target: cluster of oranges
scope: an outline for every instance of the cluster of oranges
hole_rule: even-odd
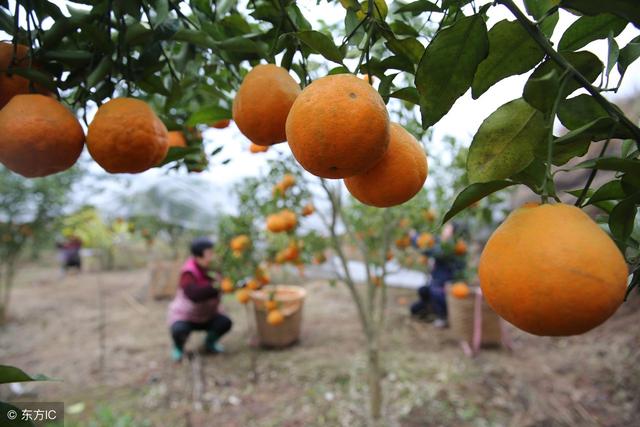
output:
[[[383,99],[372,86],[354,75],[330,75],[317,80],[302,90],[286,69],[270,64],[256,66],[245,77],[236,95],[233,105],[233,118],[241,132],[256,145],[267,146],[287,141],[295,158],[307,171],[322,178],[343,179],[351,194],[365,204],[380,207],[398,205],[412,198],[424,185],[428,171],[426,155],[417,140],[398,124],[391,123]]]
[[[284,209],[276,213],[267,216],[266,224],[267,230],[268,230],[274,233],[287,232],[291,231],[297,227],[298,221],[296,213],[288,209]]]
[[[230,247],[232,251],[234,256],[237,258],[241,257],[244,252],[251,245],[251,241],[248,235],[241,234],[231,239],[230,243]]]

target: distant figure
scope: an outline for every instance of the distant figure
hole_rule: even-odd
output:
[[[74,268],[80,271],[81,267],[81,260],[80,251],[82,247],[82,240],[76,236],[70,235],[65,241],[57,244],[62,269],[62,273],[65,274],[69,269]]]
[[[426,319],[431,315],[435,315],[434,326],[442,328],[447,326],[447,308],[445,290],[445,284],[455,279],[459,273],[465,269],[465,257],[455,253],[454,246],[454,236],[460,233],[460,226],[456,223],[446,223],[443,228],[433,247],[424,251],[423,254],[435,259],[428,284],[419,288],[418,293],[419,299],[411,305],[410,311],[412,315]],[[417,247],[416,240],[416,233],[412,232],[412,244]]]
[[[213,284],[219,282],[218,278],[214,279],[208,274],[208,268],[214,256],[212,241],[206,238],[197,238],[191,244],[190,248],[192,256],[187,259],[182,268],[179,284],[176,294],[168,309],[168,320],[173,341],[172,359],[177,362],[182,359],[185,344],[192,331],[197,330],[207,331],[204,344],[207,351],[218,354],[224,350],[219,342],[220,338],[232,328],[232,321],[226,316],[218,311],[220,298],[219,291]]]

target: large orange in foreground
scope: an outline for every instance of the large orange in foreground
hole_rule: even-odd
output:
[[[301,91],[300,87],[291,76],[286,69],[272,64],[261,64],[252,69],[245,77],[239,88],[233,103],[233,119],[241,132],[250,140],[257,145],[268,146],[286,141],[285,125],[290,108]]]
[[[519,328],[536,335],[555,336],[564,336],[584,333],[601,324],[615,312],[622,302],[625,294],[628,271],[624,258],[610,237],[587,215],[575,206],[563,204],[536,206],[526,205],[512,212],[491,236],[484,249],[479,262],[479,276],[483,293],[488,303],[499,315]]]
[[[139,173],[157,165],[166,156],[169,146],[167,129],[151,108],[143,101],[131,98],[119,98],[111,100],[100,107],[88,129],[87,140],[87,146],[93,159],[109,173]]]
[[[415,196],[423,186],[427,177],[428,171],[427,157],[423,149],[416,139],[397,123],[391,123],[391,135],[389,147],[381,160],[370,169],[362,174],[344,180],[348,190],[356,199],[365,204],[377,207],[388,207],[402,204]]]
[[[325,178],[344,178],[362,174],[382,159],[389,144],[389,117],[384,103],[378,92],[360,78],[350,74],[329,75],[317,80],[305,88],[292,106],[286,125],[288,142],[294,156],[304,169],[317,176]]]
[[[35,94],[15,95],[0,112],[0,162],[9,169],[26,177],[40,177],[63,171],[69,168],[76,162],[82,151],[85,139],[83,129],[75,116],[67,108],[52,97]]]

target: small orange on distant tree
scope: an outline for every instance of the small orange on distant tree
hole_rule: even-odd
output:
[[[187,142],[185,137],[183,133],[179,131],[169,131],[168,134],[168,141],[169,147],[185,147],[187,146]]]
[[[246,283],[246,285],[247,289],[252,290],[256,290],[260,288],[261,286],[259,282],[254,278],[250,278]]]
[[[307,216],[312,215],[315,211],[315,206],[311,203],[309,203],[305,205],[302,210],[302,215],[306,217]]]
[[[454,248],[454,253],[461,256],[466,254],[467,252],[467,246],[465,241],[461,239],[460,239],[456,241]]]
[[[226,293],[230,293],[234,291],[234,287],[233,283],[231,279],[227,277],[226,277],[222,279],[221,284],[221,288],[222,292]]]
[[[463,282],[455,282],[451,287],[450,291],[452,296],[456,298],[463,299],[470,295],[470,290],[467,284]]]
[[[250,291],[247,289],[240,289],[236,291],[236,300],[242,304],[247,304],[250,300]]]
[[[235,251],[244,251],[250,245],[251,241],[249,237],[249,236],[242,234],[231,239],[230,244],[231,249]]]
[[[425,232],[419,235],[416,241],[417,245],[420,249],[425,249],[432,248],[435,244],[435,239],[432,234]]]
[[[268,151],[269,150],[269,146],[264,146],[258,145],[254,143],[251,143],[249,149],[252,154],[263,153]]]

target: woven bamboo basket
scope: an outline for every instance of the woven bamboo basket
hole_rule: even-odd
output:
[[[295,343],[299,340],[301,328],[303,307],[306,291],[302,288],[297,286],[279,285],[270,285],[251,293],[251,297],[254,304],[256,322],[258,339],[260,345],[270,348],[281,348],[289,346]],[[275,299],[279,304],[278,308],[284,316],[284,321],[281,325],[275,326],[268,324],[266,320],[267,314],[265,303],[269,299],[271,292],[275,292]]]
[[[488,305],[482,296],[479,288],[472,288],[470,294],[464,298],[457,298],[451,295],[450,287],[447,287],[446,295],[450,328],[457,339],[473,348],[478,345],[483,347],[498,346],[503,342],[503,333],[502,320]]]
[[[175,294],[179,281],[182,261],[178,261],[154,260],[149,263],[149,293],[152,298],[156,300],[173,298]]]

